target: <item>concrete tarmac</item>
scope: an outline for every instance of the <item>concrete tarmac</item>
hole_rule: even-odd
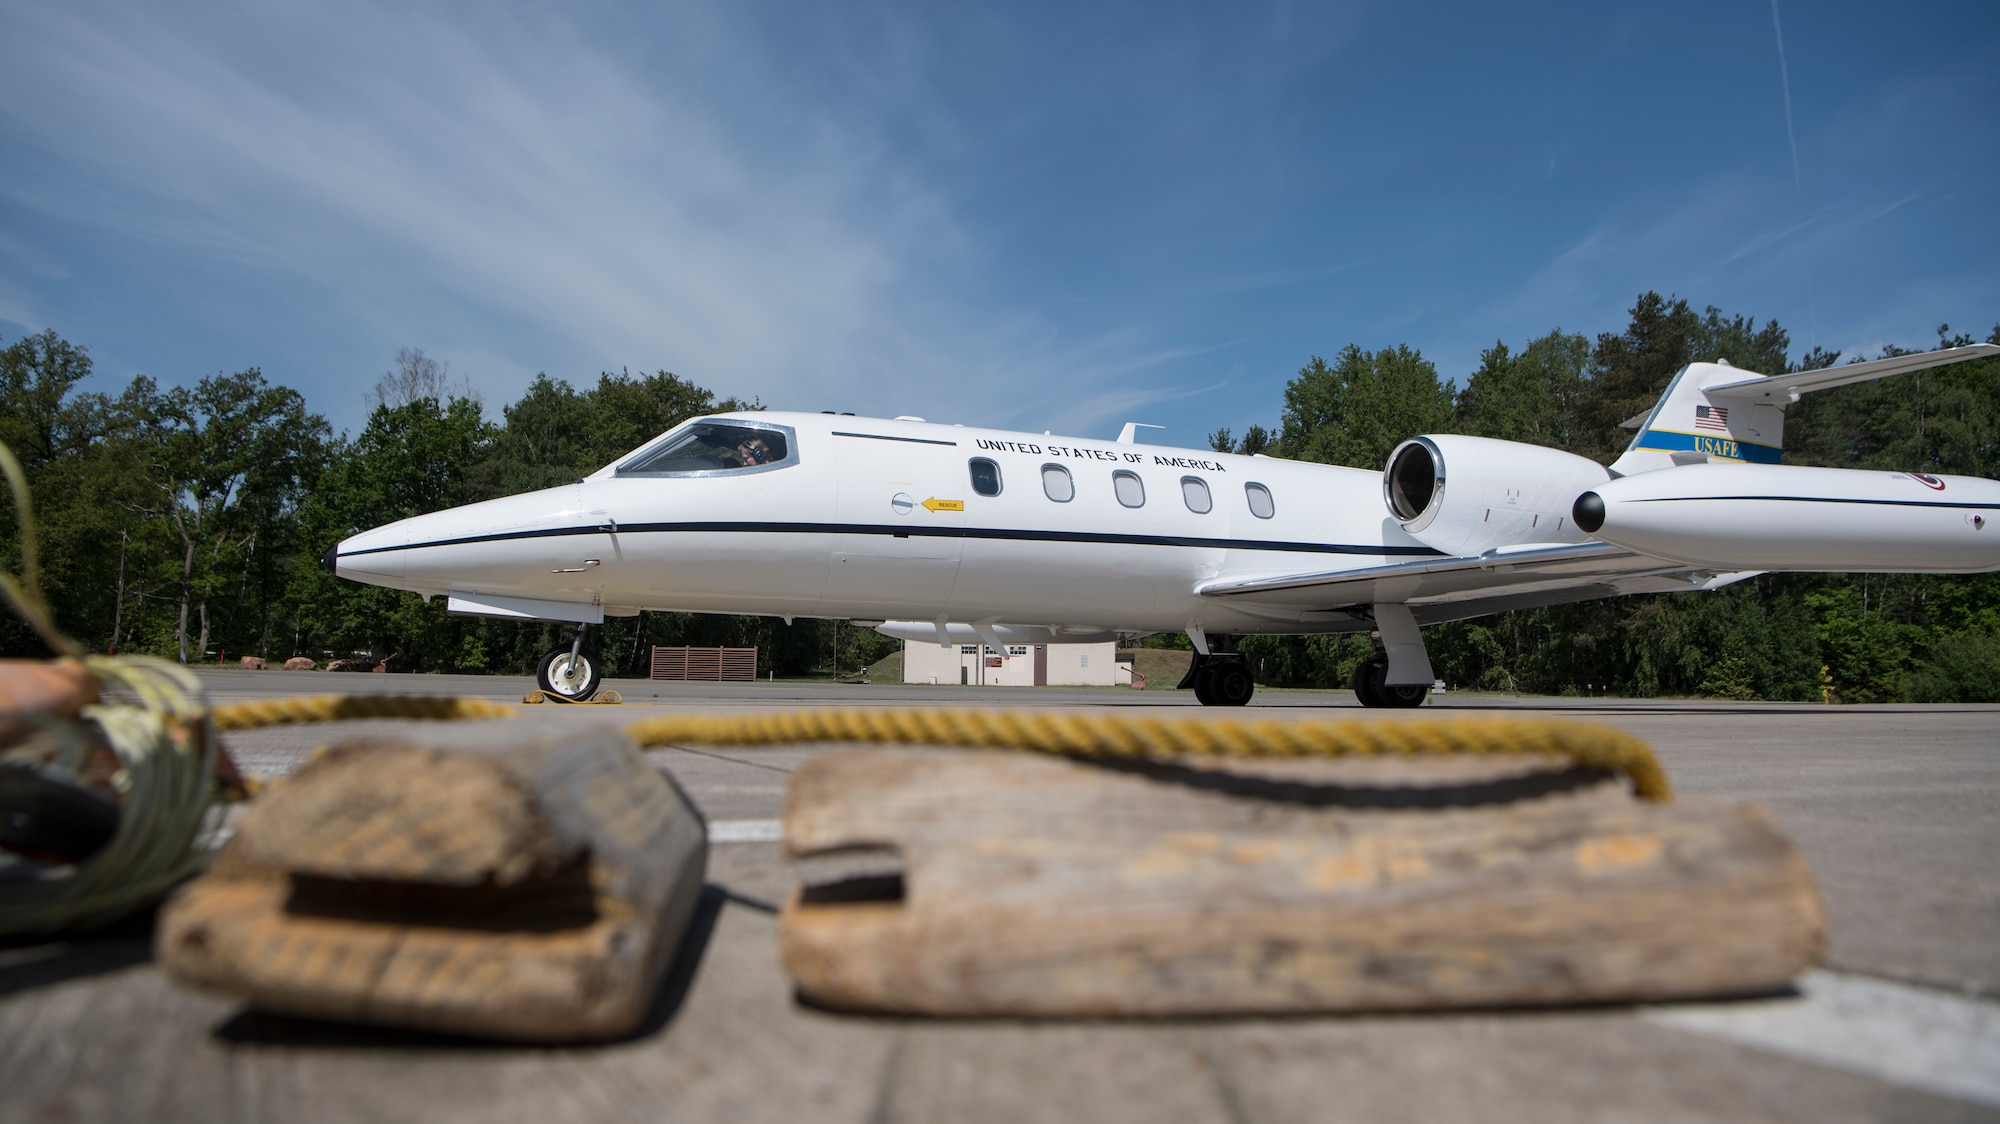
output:
[[[150,963],[144,924],[75,944],[0,948],[0,1119],[543,1119],[1292,1121],[1351,1120],[2000,1120],[2000,707],[1847,707],[1671,701],[1505,699],[1447,696],[1430,705],[1466,714],[1526,711],[1613,723],[1648,740],[1682,794],[1754,800],[1772,809],[1814,866],[1832,923],[1830,961],[1791,997],[1725,1004],[1454,1015],[1060,1023],[875,1019],[823,1013],[795,1003],[778,965],[773,907],[802,875],[774,840],[787,777],[819,748],[656,750],[711,822],[710,894],[651,1029],[632,1041],[597,1048],[530,1050],[335,1027],[246,1013],[230,1002],[173,989]],[[1203,712],[1187,692],[772,683],[706,684],[613,682],[623,707],[545,708],[538,721],[624,723],[662,706],[717,712],[804,706],[1042,707]],[[203,672],[215,702],[328,691],[452,694],[518,701],[528,681],[506,677]],[[384,723],[236,733],[229,744],[248,770],[286,773],[319,744]],[[1260,692],[1249,709],[1258,718],[1404,720],[1411,712],[1363,711],[1346,692]]]

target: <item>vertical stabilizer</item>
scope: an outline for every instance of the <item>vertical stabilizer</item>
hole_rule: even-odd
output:
[[[1747,379],[1760,378],[1725,363],[1693,363],[1676,376],[1652,411],[1645,418],[1626,452],[1610,466],[1615,473],[1628,475],[1695,463],[1781,463],[1784,410],[1789,401],[1749,401],[1739,395],[1726,397],[1709,393],[1711,387],[1727,386],[1739,391]]]

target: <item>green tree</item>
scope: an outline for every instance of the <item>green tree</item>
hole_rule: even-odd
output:
[[[0,419],[0,438],[14,453],[31,479],[40,468],[76,450],[84,439],[77,431],[78,413],[66,400],[78,383],[91,374],[92,364],[86,349],[72,345],[51,330],[20,339],[0,351]]]
[[[93,371],[87,350],[48,331],[14,341],[0,351],[0,436],[21,461],[34,500],[39,533],[42,585],[54,611],[58,628],[88,643],[102,643],[112,628],[114,599],[104,600],[98,595],[116,587],[116,551],[104,548],[133,523],[128,510],[143,495],[133,491],[129,457],[110,457],[105,446],[123,426],[102,395],[73,393]],[[0,653],[16,657],[45,654],[40,640],[9,614],[0,613]],[[0,523],[0,561],[18,573],[22,564],[18,519],[11,515]]]
[[[1945,634],[1933,639],[1927,657],[1920,662],[1911,679],[1908,698],[1917,702],[2000,702],[2000,631],[1988,629]]]
[[[1474,435],[1567,449],[1577,441],[1581,429],[1577,412],[1590,356],[1590,342],[1580,334],[1563,333],[1560,329],[1530,341],[1517,356],[1500,341],[1481,355],[1481,364],[1455,399],[1457,430]]]
[[[1439,382],[1434,365],[1406,345],[1369,353],[1350,343],[1331,365],[1314,355],[1287,386],[1278,447],[1287,458],[1373,469],[1384,464],[1395,446],[1412,435],[1449,429],[1452,418],[1451,392]]]
[[[1857,703],[1896,701],[1904,696],[1906,667],[1912,655],[1913,630],[1899,623],[1877,608],[1871,608],[1853,588],[1822,588],[1806,595],[1806,601],[1814,616],[1822,653],[1836,691],[1842,701]]]
[[[1266,452],[1273,447],[1273,435],[1261,425],[1253,424],[1247,428],[1240,440],[1234,439],[1231,430],[1225,426],[1209,434],[1208,441],[1211,448],[1219,452],[1251,456]]]
[[[486,455],[494,434],[476,400],[455,395],[444,400],[422,396],[399,406],[379,405],[354,441],[341,445],[300,513],[302,553],[312,559],[350,535],[368,528],[474,501],[471,472]],[[469,624],[415,594],[340,580],[314,564],[295,567],[288,593],[293,610],[295,654],[322,655],[327,651],[399,656],[398,669],[452,668],[463,653],[484,664],[482,646],[467,644]]]
[[[142,423],[153,448],[145,469],[154,492],[146,512],[156,535],[168,540],[178,556],[175,646],[181,663],[203,656],[214,624],[211,609],[217,599],[234,592],[239,603],[247,576],[246,560],[254,553],[258,536],[295,505],[315,454],[322,448],[329,429],[323,419],[306,411],[302,396],[290,388],[270,386],[255,367],[236,374],[205,377],[194,387],[160,391],[150,379],[137,377],[120,404]],[[190,652],[190,616],[199,629]]]

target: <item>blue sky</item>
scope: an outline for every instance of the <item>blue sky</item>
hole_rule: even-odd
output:
[[[368,389],[405,345],[447,361],[497,411],[539,371],[587,384],[601,369],[661,370],[777,408],[834,409],[1110,437],[1127,419],[1166,425],[1160,442],[1198,446],[1209,429],[1276,421],[1286,380],[1312,355],[1409,343],[1461,381],[1493,340],[1620,330],[1635,294],[1650,288],[1786,325],[1795,351],[1926,345],[1941,321],[1984,337],[2000,310],[2000,5],[1964,4],[1743,3],[1223,5],[646,4],[6,3],[0,77],[0,335],[50,328],[92,349],[103,390],[142,372],[171,383],[256,365],[350,430],[365,418]]]

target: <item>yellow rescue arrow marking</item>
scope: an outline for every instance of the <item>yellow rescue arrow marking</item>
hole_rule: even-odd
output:
[[[922,501],[922,506],[934,513],[941,510],[952,511],[961,511],[965,510],[964,500],[943,500],[933,497]]]

